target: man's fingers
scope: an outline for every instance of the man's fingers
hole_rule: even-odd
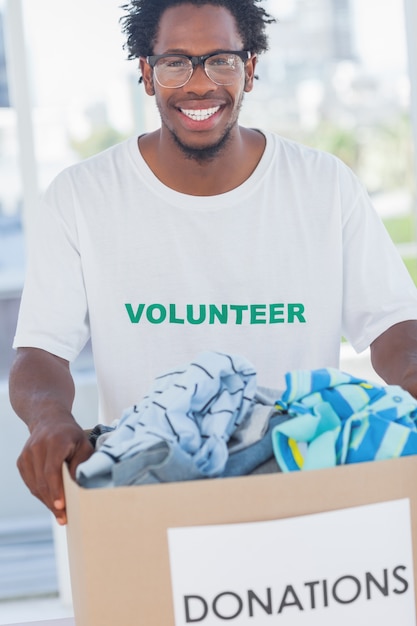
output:
[[[72,422],[69,426],[64,428],[60,427],[59,431],[52,429],[48,429],[47,433],[42,429],[32,433],[27,442],[17,462],[18,467],[22,477],[33,495],[40,499],[54,514],[59,524],[66,524],[65,498],[62,474],[62,466],[64,462],[68,462],[71,474],[74,478],[76,466],[91,456],[94,450],[82,430]]]
[[[53,513],[57,518],[65,519],[65,502],[62,478],[62,463],[54,457],[51,460],[47,455],[39,454],[35,445],[33,448],[29,447],[25,447],[17,462],[17,466],[24,481],[32,494],[43,502]]]
[[[68,466],[71,477],[75,480],[76,469],[79,464],[87,460],[93,453],[94,449],[90,442],[86,439],[80,443],[75,452],[71,457],[67,459]]]
[[[63,500],[55,500],[53,504],[54,508],[53,507],[53,512],[55,516],[57,521],[59,525],[64,525],[67,523],[67,519],[65,505],[65,501]]]
[[[54,500],[53,504],[54,508],[60,511],[64,509],[65,509],[65,503],[64,499],[56,499],[58,500]]]

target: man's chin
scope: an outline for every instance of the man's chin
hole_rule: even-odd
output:
[[[186,158],[193,160],[201,164],[209,162],[218,157],[225,148],[230,138],[230,131],[227,131],[221,139],[214,144],[201,146],[192,146],[181,141],[181,139],[173,132],[172,136],[177,146]]]

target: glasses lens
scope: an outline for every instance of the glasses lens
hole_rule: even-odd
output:
[[[216,83],[222,85],[226,85],[233,84],[242,74],[244,66],[244,63],[238,55],[231,53],[223,53],[210,56],[205,63],[206,72],[210,79]]]
[[[162,87],[173,88],[184,85],[189,79],[193,71],[192,64],[190,60],[184,57],[167,55],[156,62],[154,69],[157,80]]]

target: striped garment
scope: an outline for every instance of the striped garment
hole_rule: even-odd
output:
[[[286,374],[286,389],[280,401],[276,402],[276,408],[287,411],[292,418],[275,427],[272,433],[274,454],[282,471],[286,471],[325,468],[343,464],[393,458],[417,453],[417,401],[407,392],[398,386],[379,386],[335,369],[328,368],[310,371],[296,370]]]
[[[171,371],[157,378],[150,392],[139,404],[127,409],[114,430],[99,449],[86,461],[77,467],[77,481],[84,486],[97,483],[110,484],[114,465],[163,442],[178,447],[192,458],[195,468],[202,477],[217,476],[223,471],[228,457],[227,441],[241,422],[252,405],[256,390],[256,373],[249,361],[239,356],[206,351],[199,354],[193,362],[175,371]]]

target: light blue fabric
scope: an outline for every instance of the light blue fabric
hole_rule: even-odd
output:
[[[398,386],[379,386],[332,368],[316,370],[296,370],[286,374],[286,389],[280,401],[276,403],[277,408],[287,411],[292,418],[274,428],[272,434],[274,453],[278,463],[283,471],[331,467],[342,464],[393,458],[417,453],[417,401],[407,392]]]
[[[186,453],[192,456],[196,469],[203,478],[220,475],[224,469],[228,458],[227,443],[231,435],[243,420],[253,401],[256,391],[256,373],[251,363],[241,356],[210,352],[201,352],[194,362],[179,370],[157,378],[151,391],[140,403],[126,411],[114,432],[110,434],[102,446],[86,461],[78,466],[76,475],[78,483],[84,486],[96,485],[101,477],[111,477],[113,465],[136,455],[162,441],[179,446]]]

